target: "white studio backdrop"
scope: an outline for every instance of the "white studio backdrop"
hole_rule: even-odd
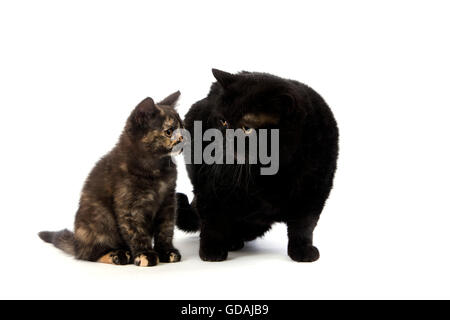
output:
[[[449,298],[449,233],[450,215],[448,202],[450,97],[448,93],[450,71],[449,6],[447,1],[226,1],[182,1],[160,2],[138,1],[19,1],[0,2],[0,137],[1,141],[0,184],[1,298],[250,299]],[[56,230],[72,226],[82,184],[95,162],[115,145],[130,110],[147,95],[157,100],[179,89],[182,94],[178,109],[182,117],[192,104],[206,95],[213,80],[212,67],[232,72],[244,70],[267,72],[306,83],[320,93],[330,105],[340,126],[341,149],[334,189],[315,232],[315,243],[321,252],[321,260],[312,264],[294,263],[287,257],[286,226],[278,224],[263,238],[249,244],[242,252],[232,253],[225,263],[205,263],[198,256],[198,235],[176,232],[175,242],[184,257],[179,264],[161,264],[154,268],[121,267],[76,261],[37,238],[37,232],[44,229]],[[192,197],[191,186],[180,157],[178,189]]]

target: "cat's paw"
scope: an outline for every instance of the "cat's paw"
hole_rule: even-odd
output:
[[[134,263],[136,266],[145,267],[154,266],[158,264],[159,260],[158,254],[154,251],[149,251],[141,253],[140,253],[136,255],[135,254]]]
[[[131,261],[131,253],[128,251],[122,250],[118,250],[114,256],[113,254],[113,262],[114,264],[123,265],[129,264]]]
[[[98,262],[111,264],[120,265],[125,265],[129,263],[130,263],[131,258],[131,254],[127,251],[123,250],[116,250],[108,253],[104,255],[97,260]]]
[[[159,257],[161,262],[166,262],[170,263],[175,262],[179,262],[181,259],[181,255],[178,250],[174,248],[169,248],[171,249],[163,250],[158,250]]]
[[[203,247],[201,247],[199,252],[200,258],[204,261],[217,262],[226,260],[228,255],[228,251],[223,249],[215,248],[216,249],[209,248],[207,249]]]
[[[288,254],[291,259],[298,262],[313,262],[319,259],[320,256],[319,251],[315,246],[311,245],[307,245],[299,246],[289,245],[288,250]]]

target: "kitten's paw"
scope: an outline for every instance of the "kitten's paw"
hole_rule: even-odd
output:
[[[199,252],[200,258],[204,261],[217,262],[226,260],[228,255],[228,251],[223,249],[214,249],[208,248],[210,249],[203,248],[201,247]]]
[[[112,264],[119,265],[125,265],[129,263],[130,263],[131,257],[130,253],[124,250],[115,250],[117,251],[112,251],[104,255],[97,260],[97,262]]]
[[[175,262],[179,262],[181,259],[181,255],[177,249],[173,248],[165,250],[158,250],[159,257],[161,262],[169,262],[167,263]]]
[[[233,242],[229,247],[229,251],[236,251],[241,250],[244,246],[244,242],[242,241],[235,241],[237,242]]]
[[[159,261],[158,254],[154,251],[146,251],[148,252],[141,253],[136,255],[134,259],[134,263],[136,266],[145,267],[153,266],[157,265]]]
[[[319,251],[316,247],[311,245],[307,245],[299,246],[289,245],[288,250],[288,254],[291,259],[298,262],[313,262],[319,259],[320,256]]]
[[[130,263],[131,261],[131,253],[128,251],[123,250],[119,250],[113,255],[112,259],[114,264],[121,265],[125,265]]]

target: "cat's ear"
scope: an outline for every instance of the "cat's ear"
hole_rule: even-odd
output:
[[[156,107],[153,99],[149,97],[147,97],[139,103],[135,109],[137,113],[147,113],[152,111],[156,109]]]
[[[212,71],[213,74],[217,81],[221,84],[223,88],[226,88],[234,82],[236,81],[237,76],[233,74],[213,68]]]
[[[149,119],[153,117],[156,112],[158,112],[158,110],[152,98],[148,97],[141,101],[136,107],[130,118],[133,125],[137,125],[139,127],[145,125],[148,121]]]
[[[164,99],[157,104],[159,105],[164,105],[169,106],[173,108],[174,108],[180,96],[180,91],[177,91],[168,96]]]

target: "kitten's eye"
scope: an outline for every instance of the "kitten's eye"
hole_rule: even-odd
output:
[[[223,120],[220,120],[221,123],[223,127],[224,127],[228,128],[228,124],[227,121]]]
[[[243,126],[242,128],[245,134],[249,134],[252,133],[253,129],[254,128],[248,128],[250,127]]]
[[[171,137],[173,132],[173,130],[172,129],[169,129],[165,130],[165,132],[166,136]]]

